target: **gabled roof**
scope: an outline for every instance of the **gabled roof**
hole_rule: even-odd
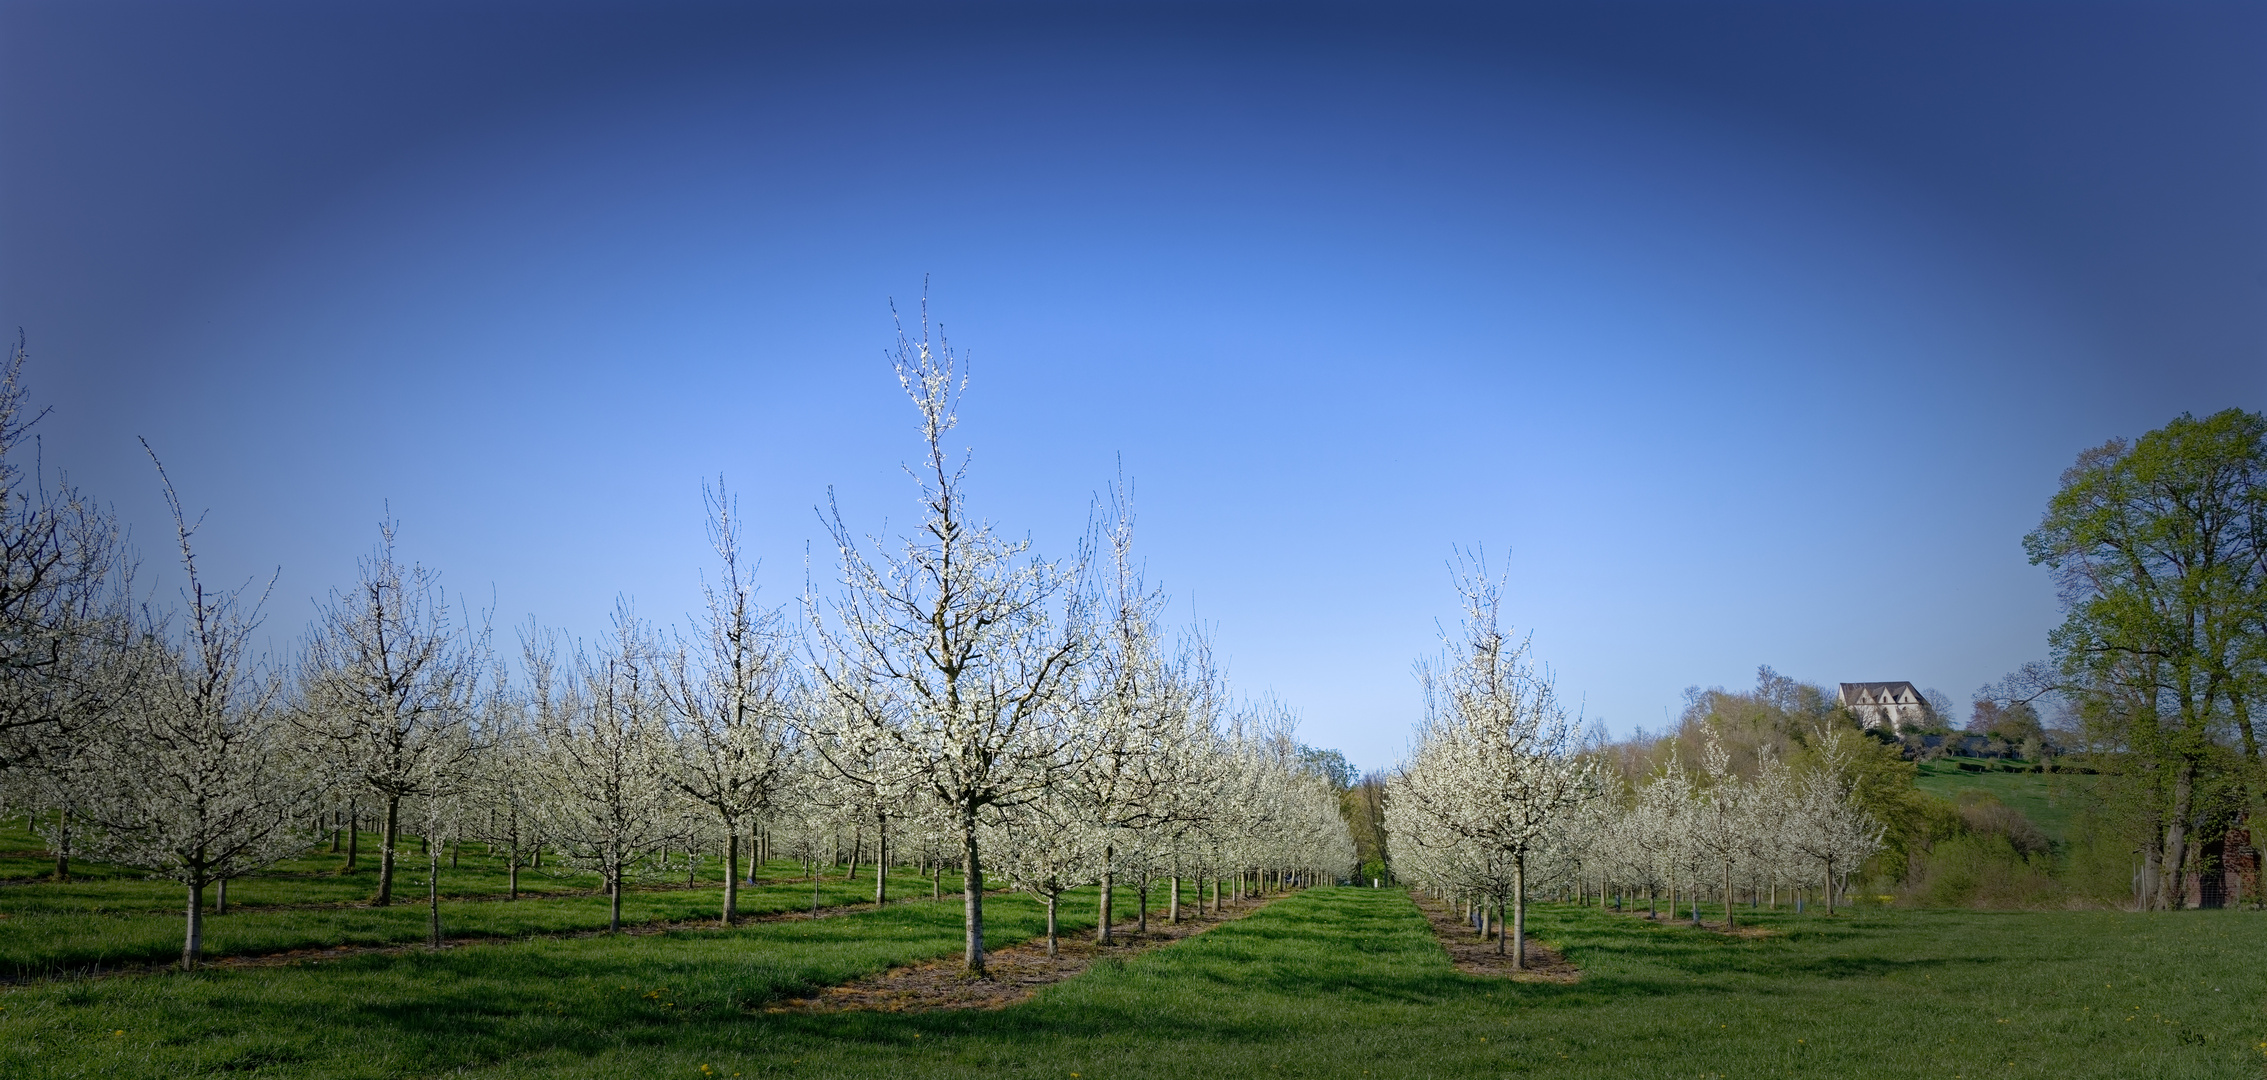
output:
[[[1923,702],[1921,695],[1909,680],[1892,682],[1839,683],[1841,705],[1917,705]]]

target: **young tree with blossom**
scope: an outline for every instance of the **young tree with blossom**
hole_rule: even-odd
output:
[[[966,459],[947,448],[967,371],[940,334],[932,334],[924,305],[918,337],[900,330],[892,367],[920,416],[925,458],[915,471],[924,515],[917,533],[872,551],[835,511],[827,520],[839,555],[841,594],[823,611],[813,597],[814,678],[854,720],[890,745],[881,761],[937,801],[953,818],[961,845],[966,969],[984,973],[982,824],[989,815],[1045,793],[1063,756],[1064,711],[1089,640],[1073,587],[1076,569],[1033,556],[1028,541],[1008,541],[971,513],[965,491]]]
[[[1556,819],[1593,794],[1591,766],[1575,754],[1578,726],[1557,699],[1551,679],[1531,661],[1525,641],[1513,641],[1501,626],[1500,582],[1489,578],[1483,561],[1460,558],[1454,577],[1465,607],[1460,635],[1447,640],[1443,659],[1419,667],[1428,709],[1416,753],[1400,778],[1398,796],[1413,844],[1454,853],[1453,871],[1510,910],[1510,940],[1498,942],[1516,968],[1523,965],[1527,861],[1547,839]]]
[[[751,568],[742,566],[736,505],[720,484],[703,492],[709,512],[708,537],[721,563],[720,580],[703,588],[706,611],[693,640],[670,652],[659,684],[673,738],[669,776],[686,798],[702,809],[725,838],[725,874],[720,922],[729,926],[735,918],[740,878],[740,844],[771,804],[792,757],[792,715],[797,689],[791,653],[777,614],[756,606]]]
[[[541,805],[543,831],[567,864],[601,874],[610,900],[609,931],[620,931],[623,884],[630,868],[687,836],[679,787],[669,778],[659,674],[645,627],[626,608],[615,615],[615,640],[595,656],[577,652],[569,669],[561,666],[551,637],[534,631],[525,644],[526,666],[532,685],[533,719],[553,788]]]
[[[488,663],[485,630],[454,625],[436,573],[420,565],[404,566],[395,554],[396,525],[382,522],[378,550],[361,560],[358,581],[350,591],[334,594],[322,609],[304,657],[295,719],[349,786],[367,792],[383,810],[379,875],[374,905],[392,903],[403,802],[439,791],[467,767],[478,742],[471,737],[477,697]]]
[[[302,812],[316,794],[315,778],[298,753],[280,706],[281,680],[251,648],[264,596],[247,601],[246,590],[210,590],[198,570],[191,541],[196,525],[185,517],[161,464],[159,469],[186,579],[182,612],[142,627],[133,653],[142,670],[131,699],[116,714],[97,751],[106,782],[92,789],[81,813],[96,828],[91,849],[101,857],[171,878],[187,888],[183,968],[196,968],[202,956],[204,890],[207,885],[252,872],[302,849],[315,840]]]

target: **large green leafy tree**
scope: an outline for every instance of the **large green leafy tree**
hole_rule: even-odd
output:
[[[2203,829],[2242,798],[2260,759],[2250,711],[2261,685],[2267,615],[2267,416],[2231,409],[2200,419],[2185,415],[2131,443],[2118,438],[2080,454],[2025,546],[2033,563],[2047,565],[2060,587],[2066,618],[2049,640],[2065,689],[2124,789],[2143,842],[2145,903],[2178,908],[2185,897],[2181,878]]]

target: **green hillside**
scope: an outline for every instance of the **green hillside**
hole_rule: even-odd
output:
[[[2069,841],[2069,830],[2085,796],[2084,786],[2094,779],[2090,775],[2070,773],[1969,772],[1961,769],[1957,763],[1985,764],[1972,759],[1945,759],[1919,763],[1918,788],[1930,794],[1955,801],[1961,791],[1983,791],[1996,797],[2000,802],[2024,814],[2059,844]]]

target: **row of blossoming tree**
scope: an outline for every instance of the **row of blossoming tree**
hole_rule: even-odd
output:
[[[605,640],[589,647],[537,625],[524,628],[507,663],[483,614],[453,611],[435,573],[397,558],[390,523],[352,588],[331,594],[296,654],[278,661],[256,648],[265,594],[211,588],[196,566],[195,527],[160,468],[186,587],[168,610],[138,601],[116,522],[70,489],[16,467],[28,430],[19,344],[0,393],[0,805],[39,823],[65,877],[73,854],[136,866],[185,885],[184,965],[199,962],[205,894],[345,831],[350,846],[366,821],[380,834],[375,903],[394,904],[405,833],[423,837],[433,941],[441,940],[438,864],[449,842],[477,839],[506,861],[515,898],[522,866],[598,873],[619,929],[624,884],[656,876],[692,877],[704,858],[722,862],[721,920],[735,919],[738,887],[766,859],[800,859],[814,883],[848,837],[856,860],[871,850],[876,904],[888,901],[890,867],[920,866],[941,895],[947,868],[957,873],[965,910],[967,968],[983,971],[986,882],[1004,879],[1046,901],[1052,950],[1057,902],[1073,887],[1101,884],[1097,934],[1112,936],[1112,886],[1134,886],[1146,921],[1153,881],[1169,890],[1172,919],[1193,879],[1197,905],[1342,874],[1354,856],[1330,783],[1303,766],[1287,712],[1274,704],[1236,705],[1199,634],[1168,634],[1132,551],[1132,508],[1121,483],[1075,558],[1050,561],[972,514],[964,495],[965,460],[948,449],[966,370],[924,318],[916,334],[899,333],[893,366],[923,425],[920,528],[890,541],[862,536],[831,513],[839,580],[784,610],[759,605],[734,503],[720,485],[707,494],[717,571],[688,627],[659,628],[622,605]]]
[[[1828,726],[1816,732],[1817,762],[1801,776],[1767,755],[1750,776],[1735,772],[1724,749],[1711,741],[1696,772],[1672,757],[1658,773],[1635,784],[1624,782],[1581,737],[1579,721],[1557,696],[1551,675],[1502,624],[1500,586],[1478,558],[1461,558],[1454,570],[1464,616],[1439,658],[1419,665],[1426,707],[1412,755],[1388,782],[1384,816],[1398,875],[1439,898],[1458,900],[1516,967],[1524,963],[1525,899],[1538,889],[1577,895],[1642,894],[1656,916],[1661,895],[1690,897],[1696,922],[1703,894],[1720,899],[1729,927],[1738,895],[1815,886],[1830,907],[1853,871],[1879,848],[1882,829],[1854,802],[1845,732]]]

